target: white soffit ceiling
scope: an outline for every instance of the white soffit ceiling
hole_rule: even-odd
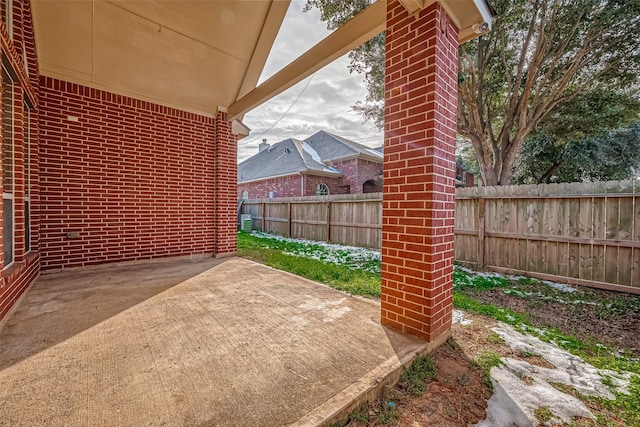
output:
[[[218,107],[232,104],[237,98],[255,87],[271,47],[289,5],[289,1],[256,0],[252,1],[178,1],[78,0],[74,1],[34,0],[32,4],[40,72],[43,75],[190,111],[214,115]]]

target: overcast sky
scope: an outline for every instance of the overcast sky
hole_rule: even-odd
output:
[[[351,106],[366,96],[365,84],[361,75],[348,73],[348,56],[344,56],[291,88],[245,115],[243,121],[251,130],[250,135],[238,142],[238,162],[242,161],[258,152],[258,145],[264,137],[271,144],[290,138],[304,139],[322,129],[371,147],[381,146],[383,141],[382,132],[377,130],[371,121],[363,124],[362,116],[358,113],[351,111]],[[261,77],[260,82],[264,81],[295,59],[329,34],[325,24],[320,21],[320,14],[317,8],[307,13],[303,12],[305,0],[292,0]],[[279,122],[275,124],[290,107],[291,109]]]

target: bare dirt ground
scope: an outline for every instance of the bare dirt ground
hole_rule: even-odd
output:
[[[454,325],[451,338],[433,354],[436,364],[436,378],[430,383],[422,396],[415,396],[398,386],[386,392],[381,400],[368,410],[367,416],[369,421],[354,420],[347,425],[351,427],[376,426],[421,427],[432,426],[453,427],[474,425],[485,418],[487,401],[491,396],[492,392],[486,382],[484,373],[480,367],[472,361],[487,344],[499,354],[509,354],[509,347],[498,344],[492,344],[487,341],[491,326],[495,325],[495,321],[478,316],[470,316],[475,320],[470,326]],[[393,411],[389,411],[389,401],[393,402]]]
[[[551,300],[541,302],[534,298],[522,298],[517,296],[505,294],[501,289],[494,289],[486,291],[470,292],[472,296],[483,302],[499,307],[507,308],[519,313],[525,313],[531,322],[541,327],[547,327],[556,328],[566,333],[576,336],[582,340],[587,341],[595,339],[606,344],[630,350],[640,351],[640,297],[633,295],[603,290],[578,287],[576,291],[572,296],[584,298],[598,304],[569,304]]]
[[[414,396],[397,386],[383,395],[382,400],[368,409],[367,421],[356,419],[347,425],[351,427],[375,426],[422,427],[430,426],[453,427],[465,427],[474,425],[486,417],[487,401],[492,394],[482,369],[474,362],[484,350],[500,356],[525,360],[532,364],[552,368],[551,364],[543,358],[517,352],[494,338],[491,329],[497,322],[491,318],[467,313],[465,317],[473,322],[467,325],[453,325],[451,339],[434,353],[436,365],[436,376],[422,396]],[[554,328],[565,334],[575,336],[584,341],[598,340],[628,352],[638,353],[640,343],[640,297],[609,291],[579,288],[571,297],[598,302],[593,304],[562,303],[540,296],[520,297],[506,294],[502,289],[492,289],[481,291],[465,291],[470,295],[487,304],[508,309],[524,315],[537,327]],[[595,402],[586,403],[594,413],[606,414],[612,425],[625,425]],[[594,426],[593,421],[575,419],[574,426]],[[390,409],[388,401],[393,402]]]
[[[485,382],[483,370],[472,363],[466,355],[463,348],[457,345],[454,339],[439,348],[434,355],[437,368],[437,379],[429,384],[426,392],[421,396],[408,398],[400,401],[397,406],[398,415],[397,422],[393,425],[410,427],[423,426],[464,426],[473,425],[485,418],[487,402],[492,393]]]

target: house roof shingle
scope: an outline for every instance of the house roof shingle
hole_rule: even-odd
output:
[[[325,165],[317,152],[306,142],[291,138],[279,142],[262,151],[242,162],[238,166],[238,182],[244,182],[257,180],[303,172],[313,172],[325,175],[340,177],[342,174],[339,170]]]
[[[355,155],[363,155],[370,158],[382,161],[382,154],[375,150],[358,143],[328,132],[321,130],[304,140],[314,148],[325,162]]]

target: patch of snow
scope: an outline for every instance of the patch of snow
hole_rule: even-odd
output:
[[[561,383],[573,388],[587,396],[595,396],[606,399],[615,399],[611,389],[603,381],[612,383],[615,391],[628,394],[629,383],[632,374],[626,372],[620,373],[604,369],[600,370],[587,363],[579,357],[563,350],[552,344],[546,343],[535,337],[521,334],[512,327],[503,323],[491,329],[503,338],[506,344],[515,350],[540,356],[556,367],[551,369],[533,365],[525,361],[508,358],[502,358],[504,365],[491,368],[490,374],[494,387],[494,394],[489,401],[486,419],[476,425],[482,427],[505,425],[527,426],[538,425],[534,411],[541,406],[548,407],[555,417],[554,423],[569,423],[575,416],[595,418],[589,409],[579,400],[554,388],[551,383]],[[530,379],[526,383],[523,378]]]
[[[472,320],[466,319],[464,318],[465,314],[462,310],[452,310],[452,323],[455,324],[467,325],[472,323]]]
[[[543,336],[547,334],[547,330],[545,329],[535,327],[523,324],[519,326],[527,332],[533,332],[541,336]]]
[[[577,291],[577,289],[568,284],[554,282],[545,280],[541,282],[543,283],[558,290],[569,293],[573,293]]]
[[[254,231],[252,235],[259,238],[295,243],[300,246],[296,248],[290,248],[282,253],[294,256],[304,257],[338,265],[341,265],[374,273],[380,273],[380,268],[381,252],[376,250],[328,243],[301,239],[288,238]]]
[[[455,268],[466,273],[470,275],[487,278],[502,278],[511,280],[516,281],[523,279],[531,279],[527,277],[519,275],[507,275],[494,272],[484,272],[476,271],[466,267],[456,265]],[[559,283],[546,280],[539,281],[545,284],[556,289],[564,292],[571,293],[576,292],[575,288],[568,284],[563,283]]]
[[[303,141],[302,142],[302,146],[303,150],[309,154],[313,159],[315,161],[321,164],[323,163],[321,158],[315,149],[312,148],[307,142]]]
[[[512,349],[541,356],[557,368],[551,369],[531,365],[527,362],[518,360],[511,363],[511,367],[529,371],[526,375],[548,382],[562,383],[574,388],[581,393],[587,396],[594,396],[606,399],[612,399],[616,398],[609,387],[602,382],[605,376],[610,377],[615,388],[618,392],[628,394],[629,381],[632,375],[625,372],[621,373],[605,369],[598,369],[586,362],[580,357],[561,349],[553,343],[547,343],[535,337],[518,332],[512,327],[501,322],[491,330],[501,336]]]
[[[518,296],[519,297],[531,296],[533,294],[529,292],[523,292],[516,289],[504,289],[503,291],[505,294]]]

